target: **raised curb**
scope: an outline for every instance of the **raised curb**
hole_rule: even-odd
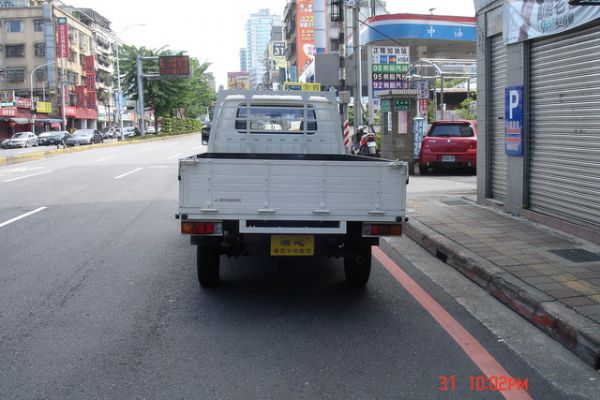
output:
[[[175,135],[158,136],[145,139],[131,139],[123,141],[117,141],[113,142],[82,146],[75,146],[64,149],[55,149],[30,153],[13,155],[4,157],[0,156],[0,166],[38,160],[62,154],[66,154],[90,150],[102,147],[112,147],[124,145],[142,143],[165,140],[178,137],[190,136],[200,134],[197,132],[185,134]]]
[[[405,225],[404,231],[406,235],[429,252],[463,274],[476,283],[497,299],[506,305],[571,351],[587,364],[596,369],[600,369],[600,327],[597,323],[569,308],[553,298],[511,274],[475,253],[468,250],[416,220],[412,220]]]

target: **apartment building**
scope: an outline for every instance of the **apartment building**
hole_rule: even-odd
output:
[[[60,8],[51,3],[40,1],[20,1],[0,1],[0,64],[2,71],[0,82],[0,138],[9,137],[13,132],[30,130],[40,132],[44,130],[66,128],[97,128],[100,116],[100,128],[108,123],[106,105],[110,104],[112,79],[112,46],[108,29],[95,30],[92,23],[72,8]],[[99,115],[98,98],[101,102],[103,115]]]
[[[87,8],[69,9],[70,14],[77,18],[92,31],[92,39],[93,54],[95,55],[97,104],[98,110],[98,117],[97,119],[98,129],[102,129],[116,124],[114,94],[116,91],[113,84],[114,64],[114,49],[116,38],[110,27],[111,23],[109,20],[94,10]]]

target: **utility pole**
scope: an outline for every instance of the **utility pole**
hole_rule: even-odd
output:
[[[343,101],[343,97],[347,89],[346,86],[346,50],[345,21],[345,7],[341,6],[340,9],[340,16],[341,20],[339,36],[339,87],[340,109],[340,115],[343,124],[347,119],[347,104]]]
[[[145,129],[144,114],[145,108],[144,106],[143,87],[142,56],[138,53],[136,57],[137,75],[137,85],[139,108],[139,112],[140,118],[139,125],[140,133],[143,137],[145,134]]]
[[[361,56],[359,30],[359,20],[360,0],[355,0],[353,10],[353,49],[354,67],[355,79],[354,86],[355,84],[354,97],[354,130],[356,136],[359,126],[362,121],[362,114],[361,109],[362,105],[361,101],[362,93],[361,70],[360,72]]]

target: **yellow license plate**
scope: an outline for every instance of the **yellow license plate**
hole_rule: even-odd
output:
[[[314,235],[271,235],[270,256],[314,256]]]

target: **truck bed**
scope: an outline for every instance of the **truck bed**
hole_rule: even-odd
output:
[[[397,222],[403,220],[406,212],[406,182],[409,176],[406,163],[351,155],[287,154],[205,153],[180,160],[179,168],[180,190],[180,213],[187,215],[187,219],[218,219],[274,221],[278,220],[297,221],[354,221]]]

